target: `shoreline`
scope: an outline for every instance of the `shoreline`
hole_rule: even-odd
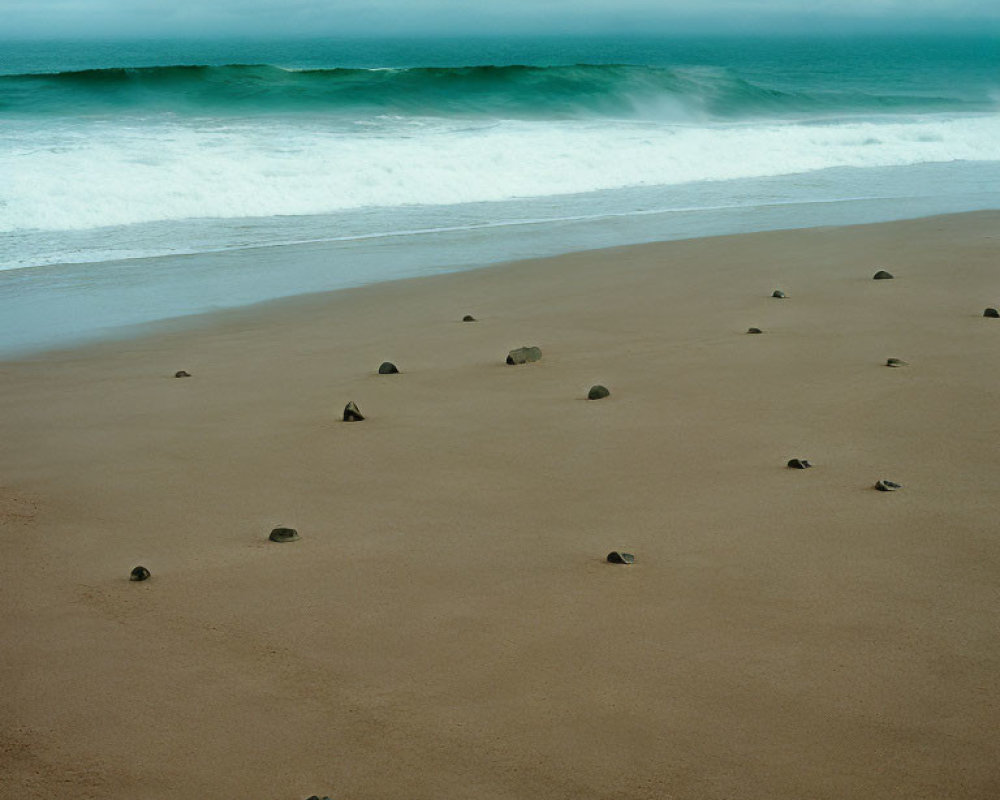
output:
[[[192,326],[211,325],[212,318],[266,311],[273,304],[294,306],[300,303],[308,306],[336,293],[370,289],[385,284],[439,278],[486,269],[501,269],[522,263],[539,263],[573,256],[639,248],[657,247],[671,243],[721,239],[759,234],[821,229],[862,228],[874,225],[952,218],[973,214],[989,214],[994,209],[976,209],[863,223],[829,224],[686,236],[661,240],[627,243],[601,247],[578,249],[532,257],[519,257],[476,264],[449,264],[440,268],[438,272],[383,278],[338,286],[277,295],[207,310],[199,310],[112,326],[88,331],[77,344],[56,343],[27,345],[0,353],[0,364],[43,358],[51,354],[69,354],[79,350],[155,335],[159,332],[184,330]],[[175,263],[189,265],[187,270],[197,269],[199,262],[209,262],[208,272],[213,271],[212,262],[218,261],[223,273],[231,273],[233,268],[228,262],[238,257],[248,257],[259,262],[266,261],[265,257],[274,250],[316,262],[335,254],[325,251],[334,242],[319,241],[231,250],[191,253],[106,263],[116,271],[102,278],[102,283],[113,282],[116,276],[128,283],[133,283],[127,274],[133,262],[161,262],[169,266]],[[70,268],[69,282],[84,284],[82,270],[93,265],[84,263],[46,265],[31,269],[54,271],[54,281],[65,283],[68,277],[62,274],[63,268]],[[0,272],[0,279],[16,280],[24,277],[19,270]],[[9,299],[12,305],[20,300],[16,293]],[[48,318],[50,314],[34,312],[39,318]],[[33,291],[49,291],[45,284]],[[62,312],[69,312],[72,306],[67,306]],[[110,309],[109,300],[102,303]]]
[[[412,211],[417,216],[366,221],[363,226],[376,238],[312,241],[247,249],[212,248],[196,253],[0,270],[0,360],[117,336],[119,328],[219,309],[246,306],[271,299],[469,269],[527,259],[637,244],[776,230],[868,223],[974,211],[997,206],[992,163],[974,168],[929,164],[863,171],[866,181],[880,186],[884,197],[855,196],[857,175],[849,169],[820,171],[812,189],[800,189],[784,178],[729,181],[722,185],[692,184],[672,193],[674,208],[662,208],[659,192],[633,189],[560,198],[561,218],[540,224],[439,229],[439,224],[461,220],[523,221],[547,216],[546,198],[491,204],[484,212],[475,205]],[[229,223],[196,220],[175,228],[107,230],[108,244],[83,231],[75,245],[82,252],[144,237],[173,241],[188,236],[204,244],[210,236],[204,226]],[[255,233],[230,232],[227,236],[271,239],[320,232],[322,225],[349,231],[361,223],[346,217],[246,220]],[[403,222],[437,232],[401,237],[385,236]],[[922,187],[939,183],[949,188],[941,194],[925,198]],[[759,204],[761,193],[772,196],[774,204]],[[14,258],[19,245],[12,244],[6,257]]]
[[[137,335],[2,363],[6,390],[0,400],[0,594],[12,612],[3,620],[1,798],[47,797],[70,786],[80,798],[305,797],[386,798],[649,798],[761,800],[990,797],[1000,784],[993,748],[1000,651],[995,634],[1000,553],[991,520],[1000,492],[993,437],[1000,328],[981,311],[1000,302],[1000,210],[865,225],[784,230],[618,247],[281,299],[143,326]],[[507,367],[508,349],[539,345],[541,362]],[[266,534],[280,524],[299,529],[301,541],[275,545]],[[368,419],[343,423],[339,413],[353,399]],[[611,549],[637,555],[631,567],[605,563]],[[879,478],[904,485],[891,495],[872,489]],[[153,573],[143,584],[127,580],[138,563]],[[586,400],[592,384],[606,384],[610,398]],[[395,362],[401,375],[377,375],[381,361]],[[787,469],[790,458],[808,458],[811,470]],[[879,268],[896,279],[872,281]]]

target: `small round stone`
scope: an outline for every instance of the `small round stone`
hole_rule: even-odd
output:
[[[811,463],[807,460],[797,458],[793,458],[787,462],[787,467],[795,469],[806,469],[812,467]]]
[[[781,289],[777,289],[772,292],[772,297],[775,298],[783,299],[787,297],[784,291],[780,290]]]
[[[378,374],[398,374],[399,372],[398,368],[391,362],[383,362],[378,369]]]
[[[1000,318],[1000,312],[997,308],[989,307],[984,310],[983,315],[984,317],[993,318]]]
[[[892,274],[885,270],[878,270],[873,277],[874,280],[880,280],[893,279],[894,277]]]
[[[885,366],[892,367],[902,367],[907,366],[910,364],[902,359],[896,358],[888,358]]]
[[[762,329],[755,327],[751,327],[747,329],[747,334],[761,334],[763,333]]]
[[[138,582],[148,580],[151,576],[150,570],[141,565],[133,568],[131,571],[129,580]]]
[[[588,400],[596,400],[605,398],[610,395],[610,391],[602,385],[593,385],[588,392]]]
[[[300,538],[297,530],[285,527],[277,527],[272,530],[269,536],[269,541],[281,543],[296,541]]]
[[[462,319],[463,322],[475,322],[477,321],[475,317],[471,315],[465,315]]]
[[[180,370],[175,373],[174,378],[182,378],[191,377],[190,373],[184,370]]]
[[[889,492],[898,490],[902,488],[902,485],[885,479],[876,481],[875,488],[880,491]]]
[[[506,358],[507,365],[516,365],[536,362],[542,358],[542,351],[536,346],[524,346],[510,351]]]
[[[606,559],[609,563],[622,564],[633,564],[635,560],[635,556],[633,554],[619,551],[612,551],[607,555]]]

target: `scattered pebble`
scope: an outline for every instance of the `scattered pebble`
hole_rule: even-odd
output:
[[[908,366],[910,363],[898,358],[888,358],[885,366],[894,367],[901,367]]]
[[[595,400],[605,398],[610,395],[610,391],[602,385],[593,385],[588,392],[588,400]]]
[[[755,327],[750,327],[747,331],[748,334],[761,334],[763,333],[762,329]]]
[[[893,279],[894,275],[885,270],[878,270],[873,277],[874,280],[878,280]]]
[[[607,556],[607,561],[611,563],[622,564],[633,564],[635,560],[635,556],[633,554],[619,551],[612,551]]]
[[[362,421],[366,418],[361,413],[354,401],[350,401],[345,407],[343,413],[343,420],[348,422],[355,421]]]
[[[465,315],[462,319],[463,322],[475,322],[477,321],[475,317],[471,315]]]
[[[876,490],[887,492],[894,491],[902,488],[902,485],[892,481],[886,480],[878,480],[875,485]]]
[[[811,463],[807,460],[797,458],[793,458],[787,462],[787,467],[795,469],[806,469],[812,467]]]
[[[398,368],[391,362],[383,362],[378,369],[378,374],[398,374],[399,372]]]
[[[180,370],[175,373],[175,378],[182,378],[191,377],[190,373],[184,370]]]
[[[151,574],[149,570],[143,566],[136,566],[131,571],[129,581],[144,581],[150,578]]]
[[[270,532],[269,541],[281,543],[296,541],[300,538],[297,530],[285,527],[277,527]]]
[[[772,293],[772,298],[778,298],[783,299],[787,297],[784,291],[779,289],[775,289]]]
[[[509,365],[523,364],[538,361],[543,357],[541,351],[538,347],[532,346],[525,346],[509,351],[505,362]]]
[[[993,318],[1000,318],[1000,312],[997,308],[989,307],[984,310],[983,315],[984,317]]]

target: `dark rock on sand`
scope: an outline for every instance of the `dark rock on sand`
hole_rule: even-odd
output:
[[[902,488],[902,486],[895,482],[887,480],[878,480],[874,486],[877,490],[886,492],[895,491]]]
[[[811,463],[807,460],[797,458],[793,458],[787,462],[787,467],[795,469],[806,469],[812,467]]]
[[[601,399],[610,396],[610,391],[602,385],[593,385],[588,392],[588,400],[594,400]]]
[[[391,362],[383,362],[378,369],[378,374],[398,374],[399,372],[398,368]]]
[[[902,367],[907,366],[910,364],[902,359],[896,358],[888,358],[885,366],[894,367]]]
[[[1000,312],[997,308],[989,307],[984,310],[983,315],[984,317],[993,318],[1000,318]]]
[[[607,556],[606,560],[611,563],[622,564],[633,564],[635,560],[635,556],[633,554],[619,551],[612,551]]]
[[[462,320],[464,322],[475,322],[477,321],[475,317],[471,315],[465,315]]]
[[[300,538],[297,530],[291,528],[281,527],[277,527],[270,532],[269,541],[281,543],[296,541]]]
[[[190,373],[184,370],[180,370],[175,373],[175,378],[180,378],[191,377]]]
[[[354,401],[350,401],[345,407],[343,413],[343,420],[348,422],[353,421],[361,421],[366,418],[362,415]]]
[[[874,280],[880,280],[893,279],[894,275],[885,270],[878,270],[873,277]]]
[[[784,291],[780,290],[781,289],[777,289],[772,292],[772,297],[775,298],[783,299],[787,297]]]
[[[762,334],[763,332],[760,328],[754,327],[750,327],[747,331],[748,334]]]
[[[528,363],[537,361],[542,358],[541,350],[535,346],[525,346],[510,351],[507,356],[506,361],[507,365],[515,365]]]
[[[149,570],[143,566],[136,566],[131,571],[129,581],[144,581],[150,578],[151,574]]]

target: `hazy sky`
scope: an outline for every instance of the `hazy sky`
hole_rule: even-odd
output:
[[[86,35],[90,36],[251,35],[327,35],[490,34],[503,33],[560,34],[722,32],[810,31],[975,30],[1000,31],[1000,0],[0,0],[0,37]]]

